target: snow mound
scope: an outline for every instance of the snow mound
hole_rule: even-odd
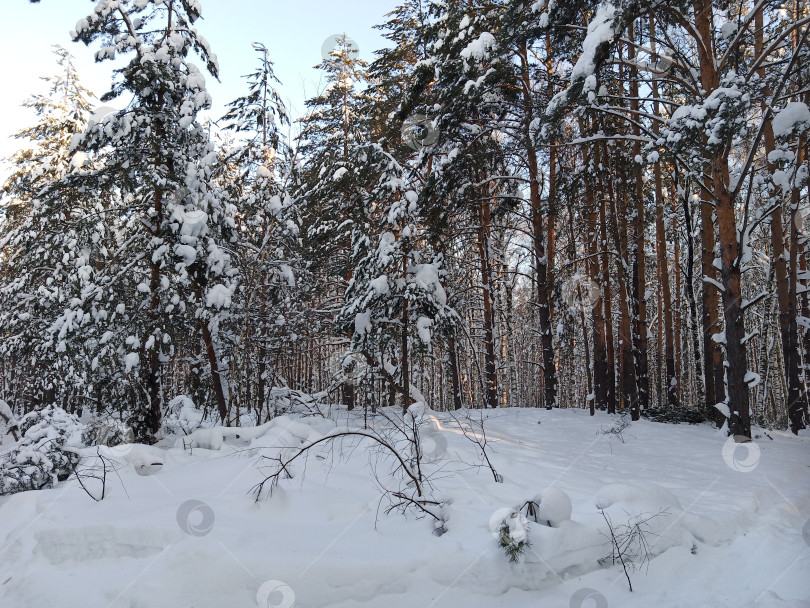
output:
[[[549,487],[538,494],[531,500],[537,505],[536,516],[537,523],[546,523],[552,527],[559,528],[562,523],[571,519],[572,509],[572,503],[570,498],[565,492],[554,487]]]
[[[629,521],[648,518],[652,532],[657,538],[655,545],[655,554],[661,553],[670,547],[687,543],[694,540],[711,545],[718,545],[731,539],[734,532],[734,526],[694,514],[683,508],[680,502],[670,491],[653,483],[635,483],[631,484],[611,484],[602,488],[596,495],[596,509],[607,511],[616,523],[623,524]]]
[[[318,439],[323,436],[311,426],[287,416],[279,416],[262,425],[253,427],[215,427],[198,429],[186,437],[180,438],[176,441],[175,447],[190,449],[196,448],[212,450],[220,450],[224,445],[229,444],[241,447],[298,447]],[[257,442],[260,438],[264,441]]]

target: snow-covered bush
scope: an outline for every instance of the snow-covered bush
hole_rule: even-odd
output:
[[[67,444],[80,438],[83,427],[75,416],[52,404],[42,410],[29,413],[20,420],[21,441],[15,449],[0,456],[0,495],[51,487],[58,481],[63,481],[68,478],[80,457],[73,452],[62,450]]]
[[[163,435],[178,435],[182,436],[190,434],[201,426],[204,414],[201,410],[197,409],[192,399],[186,395],[180,395],[169,401],[168,410],[162,421],[162,426],[161,430]]]
[[[283,415],[294,413],[306,416],[317,416],[324,417],[329,413],[329,405],[319,401],[325,395],[321,394],[313,395],[286,387],[275,386],[270,389],[266,415],[268,420]],[[257,424],[261,423],[260,419]]]

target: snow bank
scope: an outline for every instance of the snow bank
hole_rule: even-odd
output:
[[[265,477],[264,458],[291,452],[341,427],[363,428],[363,412],[334,408],[334,418],[283,416],[257,428],[216,430],[198,439],[220,447],[219,451],[138,445],[116,460],[126,465],[108,478],[106,499],[94,503],[72,479],[53,491],[23,492],[0,499],[0,571],[0,606],[103,608],[110,606],[252,606],[268,581],[281,581],[295,596],[296,605],[318,608],[410,608],[420,606],[510,607],[569,606],[581,589],[590,589],[609,606],[670,608],[762,605],[771,608],[806,607],[810,582],[803,574],[810,558],[803,530],[810,512],[810,471],[807,467],[807,437],[758,430],[763,456],[751,472],[736,472],[724,462],[721,439],[713,428],[635,422],[625,444],[613,442],[597,432],[612,419],[600,411],[592,418],[583,410],[502,409],[483,412],[490,455],[505,481],[495,484],[475,445],[442,415],[419,403],[410,409],[413,419],[442,419],[441,435],[449,443],[445,458],[424,465],[443,521],[389,513],[375,481],[391,484],[391,470],[367,441],[326,441],[292,466],[293,478],[282,479],[271,497],[256,504],[250,490]],[[640,513],[670,512],[651,521],[654,558],[645,568],[630,572],[635,592],[629,593],[620,565],[611,563],[606,524],[597,507],[602,507],[616,525]],[[530,543],[519,564],[510,564],[487,522],[506,504],[504,519],[523,505],[537,487],[541,522],[529,521],[509,527],[518,538],[523,530]],[[190,535],[177,519],[190,500],[212,516],[200,535]],[[385,420],[368,415],[369,425],[389,429]]]
[[[283,447],[300,446],[319,438],[323,436],[311,426],[287,416],[279,416],[262,425],[253,427],[217,427],[197,429],[189,435],[176,441],[175,446],[179,448],[198,448],[212,450],[219,450],[228,443],[241,446],[262,447]],[[264,438],[262,442],[255,441]]]
[[[615,523],[623,524],[636,517],[646,518],[651,516],[650,525],[655,541],[653,546],[655,554],[659,554],[669,548],[674,546],[692,542],[693,539],[703,543],[714,545],[731,539],[735,530],[734,526],[725,525],[720,522],[688,512],[671,492],[653,483],[623,483],[607,485],[599,491],[595,502],[597,509],[604,510],[612,514]]]

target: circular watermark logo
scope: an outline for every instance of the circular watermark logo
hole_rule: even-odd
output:
[[[748,437],[740,435],[729,437],[723,445],[722,454],[723,459],[728,467],[738,472],[745,473],[751,472],[758,466],[761,454],[759,446]]]
[[[94,110],[87,123],[87,128],[90,128],[95,125],[102,123],[107,116],[118,112],[118,110],[111,106],[103,105],[94,109]]]
[[[114,458],[123,458],[132,450],[135,440],[135,434],[133,429],[121,421],[116,419],[112,419],[104,421],[91,423],[87,428],[86,433],[83,438],[87,445],[106,446],[108,454]]]
[[[368,364],[364,356],[359,353],[345,352],[336,352],[331,355],[328,362],[329,372],[330,376],[337,382],[341,383],[356,382],[368,372]]]
[[[199,537],[205,536],[213,529],[215,518],[214,513],[210,506],[203,502],[198,500],[188,500],[181,505],[178,510],[176,516],[177,523],[183,532],[192,536]]]
[[[567,306],[581,312],[587,312],[591,311],[602,295],[599,285],[589,277],[579,275],[575,275],[565,281],[562,287],[562,294],[563,300]]]
[[[656,54],[656,59],[654,66],[655,71],[661,73],[666,73],[671,70],[675,62],[670,49],[664,48],[660,48]]]
[[[432,463],[442,458],[447,453],[447,441],[445,437],[434,425],[432,421],[419,430],[419,442],[421,455],[424,462]]]
[[[437,142],[439,138],[439,132],[433,124],[433,120],[422,114],[416,114],[406,119],[403,123],[401,132],[402,142],[413,150],[418,151],[419,149],[431,146]]]
[[[333,34],[325,39],[321,47],[321,55],[324,61],[333,61],[339,52],[344,51],[348,54],[350,59],[356,59],[359,55],[359,45],[351,38],[344,34]]]
[[[593,589],[589,588],[580,589],[572,595],[569,605],[570,608],[608,608],[608,603],[604,595]]]
[[[106,421],[97,427],[94,437],[96,445],[117,446],[115,445],[131,443],[134,441],[134,432],[132,428],[122,422],[116,421]]]
[[[269,580],[262,584],[257,593],[256,600],[259,608],[293,608],[295,604],[295,594],[291,587],[281,581],[275,580]]]

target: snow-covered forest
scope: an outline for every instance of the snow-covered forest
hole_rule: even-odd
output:
[[[365,61],[348,32],[323,41],[321,87],[300,116],[292,115],[274,68],[286,55],[269,40],[253,43],[254,63],[243,66],[243,92],[217,117],[206,84],[221,76],[215,48],[205,40],[204,0],[97,0],[75,3],[74,48],[57,47],[42,91],[32,91],[0,195],[0,606],[141,607],[614,606],[810,607],[810,197],[810,6],[803,0],[582,0],[403,0],[377,27],[389,44]],[[73,58],[82,53],[111,68],[109,91],[89,91]],[[32,19],[63,0],[31,0]]]

